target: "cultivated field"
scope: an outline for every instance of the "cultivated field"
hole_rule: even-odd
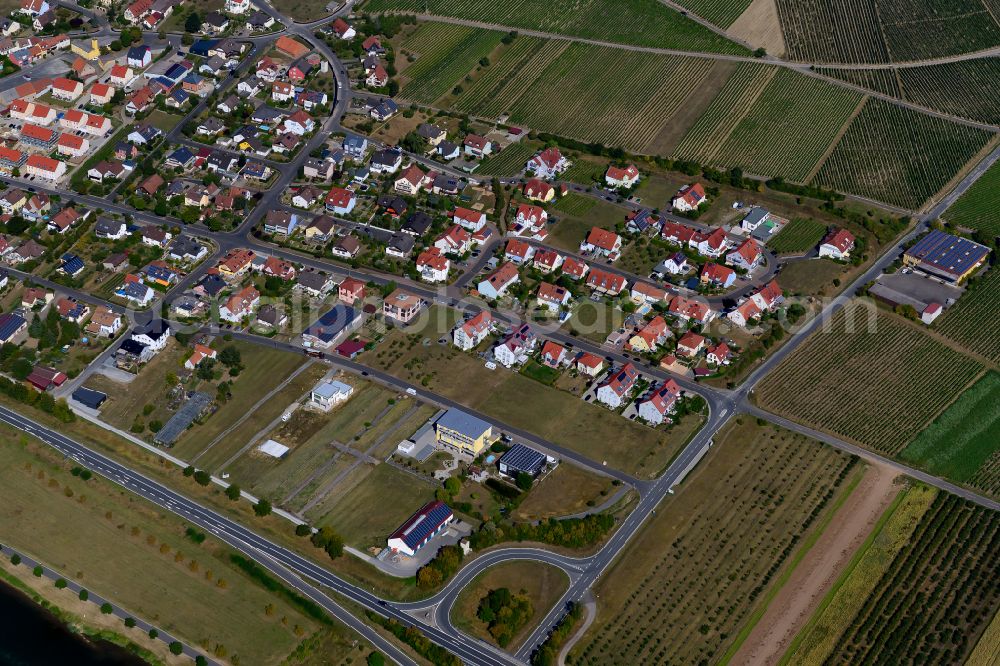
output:
[[[932,338],[913,326],[865,301],[853,301],[833,315],[828,325],[820,328],[763,381],[756,392],[757,401],[763,407],[855,441],[867,447],[889,454],[897,454],[940,410],[983,369],[980,364]]]
[[[993,58],[987,58],[916,68],[903,68],[898,71],[904,95],[907,100],[945,113],[993,124],[1000,124],[1000,110],[997,106],[995,96],[990,94],[990,88],[1000,76],[1000,62]]]
[[[1000,447],[1000,374],[991,372],[962,394],[942,414],[898,455],[901,459],[926,469],[934,474],[962,482],[972,482],[990,492],[1000,490],[1000,466],[996,465]]]
[[[981,0],[957,0],[945,2],[930,2],[923,0],[855,0],[848,2],[833,0],[777,0],[778,13],[782,24],[787,54],[791,59],[822,63],[865,63],[906,62],[982,50],[1000,44],[1000,27]]]
[[[808,218],[799,218],[790,221],[774,238],[768,241],[767,247],[774,252],[780,254],[804,253],[816,247],[824,237],[828,227],[822,222]]]
[[[854,555],[846,569],[828,592],[812,617],[795,638],[780,662],[780,666],[791,664],[814,666],[821,664],[835,647],[840,636],[845,632],[879,580],[883,577],[899,553],[909,544],[913,532],[937,495],[937,490],[927,486],[918,485],[909,488],[898,496],[882,517],[865,542]]]
[[[863,88],[895,97],[901,97],[901,87],[895,69],[849,69],[827,68],[817,68],[816,72]]]
[[[907,548],[901,550],[876,585],[829,657],[827,663],[905,663],[942,664],[963,663],[1000,606],[1000,554],[995,546],[1000,536],[1000,520],[996,513],[941,492],[920,521]]]
[[[820,169],[815,180],[820,185],[876,199],[903,207],[916,208],[942,188],[992,137],[991,133],[930,116],[877,99],[870,99]]]
[[[677,157],[708,163],[756,101],[764,88],[777,72],[776,68],[750,63],[741,63],[717,93],[704,111],[679,142],[675,150]]]
[[[503,47],[498,57],[471,83],[463,84],[463,91],[453,103],[455,109],[476,115],[493,116],[499,115],[499,111],[491,113],[491,107],[506,87],[525,70],[531,68],[531,62],[545,61],[545,56],[539,56],[540,52],[547,49],[557,53],[569,42],[564,42],[526,36],[519,36],[509,44]]]
[[[516,3],[499,3],[488,0],[369,0],[362,6],[365,12],[401,11],[416,14],[434,14],[524,29],[644,46],[737,54],[746,52],[744,48],[714,33],[705,27],[654,0],[626,0],[611,6],[599,0],[522,0]]]
[[[699,16],[723,28],[729,27],[747,8],[753,0],[680,0],[679,4]]]
[[[784,176],[797,181],[805,180],[862,99],[861,94],[848,91],[786,69],[781,69],[761,92],[755,103],[732,131],[712,159],[713,163],[725,166],[738,166],[753,173]]]
[[[522,141],[508,146],[501,151],[484,159],[476,171],[477,176],[513,176],[522,172],[527,162],[537,151],[536,147]]]
[[[996,362],[1000,362],[1000,338],[994,329],[997,314],[1000,310],[1000,271],[992,268],[981,278],[972,282],[966,292],[956,305],[947,311],[935,324],[940,332],[976,352]]]
[[[1000,235],[1000,163],[995,163],[945,212],[945,219],[954,224],[976,230],[980,230],[992,236]]]
[[[417,29],[402,42],[401,47],[405,52],[415,52],[419,58],[405,68],[403,75],[407,80],[400,90],[400,96],[418,103],[429,104],[450,91],[456,83],[476,66],[480,59],[488,55],[499,43],[501,33],[439,23],[428,22],[420,24]]]
[[[652,140],[689,94],[691,79],[703,77],[711,65],[699,59],[670,56],[656,56],[614,48],[572,43],[541,72],[537,78],[507,108],[511,122],[588,141],[595,141],[640,150]],[[553,81],[560,82],[554,91]]]
[[[594,589],[600,599],[596,621],[572,652],[571,664],[716,663],[741,627],[826,506],[837,495],[857,460],[815,441],[747,419],[722,432],[708,456],[629,545],[621,559]]]

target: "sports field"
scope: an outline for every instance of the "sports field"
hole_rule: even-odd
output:
[[[602,577],[595,590],[599,600],[596,621],[572,651],[571,664],[716,663],[749,615],[829,502],[835,500],[856,460],[818,442],[747,419],[735,422],[719,435],[709,455],[632,540],[611,570]]]
[[[983,369],[978,362],[932,338],[913,325],[878,309],[874,304],[856,300],[836,312],[827,325],[818,329],[762,381],[755,394],[762,407],[815,427],[827,430],[883,453],[896,454],[959,392],[963,390]]]

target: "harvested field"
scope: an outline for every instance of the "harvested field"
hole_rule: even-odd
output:
[[[764,408],[837,434],[880,452],[895,455],[960,391],[982,371],[981,365],[892,315],[877,309],[874,304],[855,300],[836,312],[827,325],[818,329],[771,373],[756,390],[758,403]]]
[[[627,547],[624,554],[594,589],[600,599],[596,621],[570,653],[573,664],[715,663],[785,564],[829,502],[834,501],[852,470],[856,459],[801,436],[747,419],[735,421],[721,433],[708,456]]]

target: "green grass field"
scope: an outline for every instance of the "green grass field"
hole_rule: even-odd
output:
[[[816,175],[815,182],[820,185],[910,208],[918,208],[930,197],[936,193],[984,147],[992,137],[991,133],[930,116],[877,99],[870,99]]]
[[[803,540],[846,485],[856,459],[804,437],[747,418],[735,420],[716,436],[715,446],[627,546],[624,553],[594,587],[599,600],[596,620],[571,653],[572,664],[680,664],[717,663]]]
[[[767,247],[778,254],[792,253],[803,253],[817,246],[826,234],[827,228],[825,224],[816,220],[805,218],[798,218],[790,221],[775,237],[768,241]]]
[[[713,162],[726,166],[738,166],[753,173],[781,175],[800,181],[804,181],[863,98],[860,94],[835,87],[817,79],[805,76],[787,69],[780,69],[761,92],[756,102],[737,125],[713,157]]]
[[[598,0],[556,0],[550,3],[539,0],[525,0],[516,4],[491,2],[487,0],[368,0],[360,9],[367,12],[400,11],[417,14],[433,14],[473,20],[518,28],[604,40],[618,43],[698,51],[742,54],[746,49],[714,33],[707,28],[653,0],[625,0],[612,8]]]
[[[995,362],[1000,362],[1000,336],[996,335],[994,328],[997,313],[1000,312],[1000,270],[993,268],[980,278],[973,281],[962,298],[939,319],[934,323],[938,330],[943,334],[972,350],[989,358]]]
[[[936,475],[942,476],[961,482],[966,482],[976,475],[981,483],[991,490],[1000,482],[1000,478],[983,478],[977,474],[982,468],[1000,449],[1000,374],[991,372],[962,394],[942,414],[899,454],[900,459],[926,469]]]
[[[820,328],[765,378],[756,391],[756,399],[762,407],[850,439],[877,451],[895,455],[960,391],[983,370],[981,364],[927,335],[916,327],[880,310],[871,302],[856,300],[836,312],[827,326]]]
[[[992,236],[1000,235],[1000,163],[995,163],[947,210],[944,216],[950,223],[983,232]]]

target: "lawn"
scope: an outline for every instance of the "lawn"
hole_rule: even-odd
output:
[[[605,408],[585,402],[566,392],[546,386],[516,372],[486,369],[480,359],[447,346],[436,345],[423,346],[421,334],[409,335],[401,331],[393,331],[380,346],[366,355],[365,362],[409,381],[420,384],[513,426],[523,428],[554,442],[629,473],[650,476],[659,471],[700,425],[700,420],[689,418],[670,431],[655,430],[623,418]],[[454,382],[453,377],[463,377],[463,382]]]
[[[385,462],[376,466],[364,465],[365,473],[362,479],[330,506],[320,505],[326,511],[308,514],[313,523],[319,526],[331,525],[345,540],[347,544],[360,548],[385,548],[387,536],[427,502],[433,499],[436,485],[394,467]]]
[[[153,110],[146,119],[146,122],[156,127],[165,133],[169,133],[183,118],[183,116],[168,113],[158,110]]]
[[[833,315],[829,323],[815,332],[765,378],[756,390],[756,399],[762,407],[838,435],[880,452],[896,456],[957,393],[963,390],[983,369],[978,362],[927,335],[915,325],[880,309],[868,300],[854,300]]]
[[[550,220],[557,217],[557,222],[549,225],[549,236],[547,242],[554,247],[577,252],[580,244],[594,226],[611,229],[622,223],[628,210],[618,205],[581,194],[569,193],[555,204],[550,212]]]
[[[604,302],[587,301],[582,301],[575,305],[570,317],[564,325],[565,329],[597,344],[602,344],[611,332],[619,329],[623,326],[626,314],[618,307],[609,305]]]
[[[777,254],[799,254],[807,252],[817,246],[826,234],[827,226],[822,222],[807,218],[798,218],[792,220],[767,243],[767,247]]]
[[[842,281],[846,271],[845,266],[827,258],[815,258],[785,264],[778,278],[785,295],[812,295],[819,296],[832,295],[840,290],[840,286],[834,283],[834,279]]]
[[[1000,489],[1000,472],[994,463],[989,470],[982,468],[995,457],[1000,448],[1000,373],[990,372],[962,394],[908,445],[898,454],[901,459],[931,472],[960,482],[970,482],[975,476],[975,484],[994,494]]]
[[[520,370],[521,374],[545,385],[550,386],[554,385],[561,373],[558,369],[543,365],[532,359],[525,363]]]
[[[4,508],[0,521],[4,542],[44,562],[193,645],[221,646],[219,654],[252,656],[254,663],[279,663],[306,636],[320,627],[277,595],[265,591],[228,563],[228,548],[210,539],[199,545],[185,537],[185,522],[100,478],[85,481],[70,474],[70,464],[52,450],[3,426],[0,431],[8,445],[0,448],[0,474]]]
[[[481,600],[491,590],[506,588],[514,595],[525,595],[530,601],[532,613],[520,630],[516,632],[505,648],[511,651],[516,650],[567,589],[569,580],[562,571],[550,565],[526,560],[518,560],[492,566],[472,580],[460,593],[451,610],[451,618],[456,627],[478,638],[495,643],[484,622],[477,617],[477,609]]]
[[[807,536],[813,523],[843,490],[856,459],[812,440],[745,417],[730,423],[715,439],[715,447],[634,538],[593,590],[600,599],[596,621],[570,653],[574,664],[639,663],[714,663],[725,650],[803,538]]]
[[[525,521],[544,520],[549,518],[570,515],[586,511],[590,508],[601,504],[616,491],[611,479],[593,473],[571,464],[563,463],[538,483],[518,506],[512,515],[515,520]]]

